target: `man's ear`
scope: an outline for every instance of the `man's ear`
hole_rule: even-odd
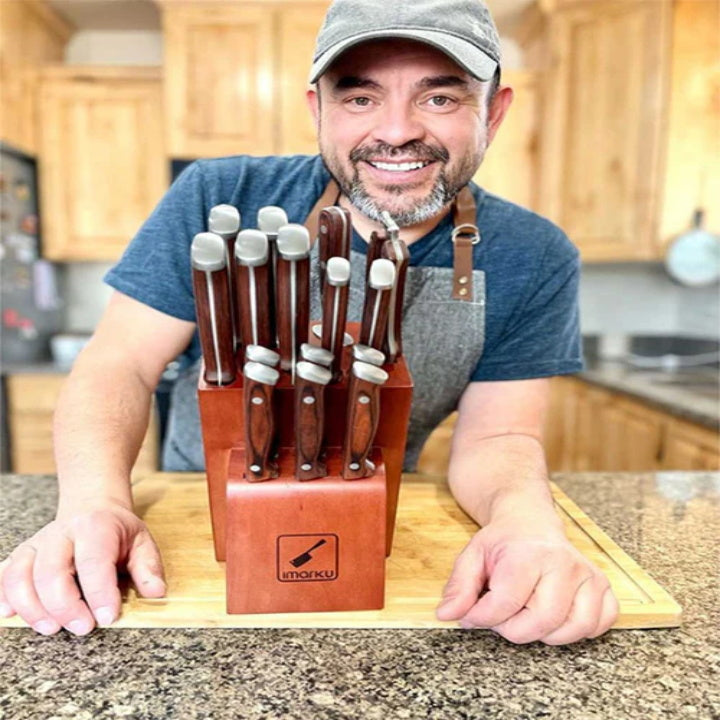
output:
[[[319,97],[317,85],[313,85],[306,91],[306,100],[315,125],[316,132],[319,132]]]
[[[488,132],[487,136],[488,144],[492,141],[504,118],[512,102],[514,95],[512,88],[507,86],[498,88],[490,104],[488,112]]]

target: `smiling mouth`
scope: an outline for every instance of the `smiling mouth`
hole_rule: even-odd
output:
[[[373,161],[367,160],[366,162],[373,167],[382,171],[397,172],[407,172],[421,169],[434,162],[430,160],[424,161],[389,162],[385,161]]]

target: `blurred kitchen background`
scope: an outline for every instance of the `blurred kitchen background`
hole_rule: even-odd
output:
[[[503,81],[516,89],[516,100],[476,179],[486,189],[544,214],[559,224],[580,248],[582,260],[581,312],[588,370],[577,377],[555,379],[547,436],[549,462],[552,470],[641,470],[718,468],[720,307],[720,0],[489,0],[504,43]],[[303,92],[315,36],[328,3],[324,0],[0,0],[1,199],[3,428],[2,469],[25,473],[54,472],[50,424],[58,389],[77,352],[98,321],[110,293],[100,280],[172,180],[174,161],[233,154],[314,153],[316,146]],[[170,367],[157,394],[157,410],[136,468],[139,473],[156,466],[168,391],[177,368]],[[431,437],[420,464],[426,472],[444,472],[453,417]]]

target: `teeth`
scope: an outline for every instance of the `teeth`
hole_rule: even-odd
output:
[[[419,161],[417,162],[394,163],[378,162],[372,162],[371,164],[375,167],[382,170],[397,172],[403,172],[423,168],[427,163]]]

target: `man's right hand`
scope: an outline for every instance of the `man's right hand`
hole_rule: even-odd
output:
[[[76,635],[86,635],[97,625],[109,625],[119,617],[121,599],[118,584],[118,568],[126,568],[140,594],[145,597],[163,597],[166,590],[160,553],[144,522],[122,504],[105,504],[64,517],[59,517],[15,549],[0,565],[0,618],[17,614],[38,632],[44,635],[56,634],[62,626]]]

